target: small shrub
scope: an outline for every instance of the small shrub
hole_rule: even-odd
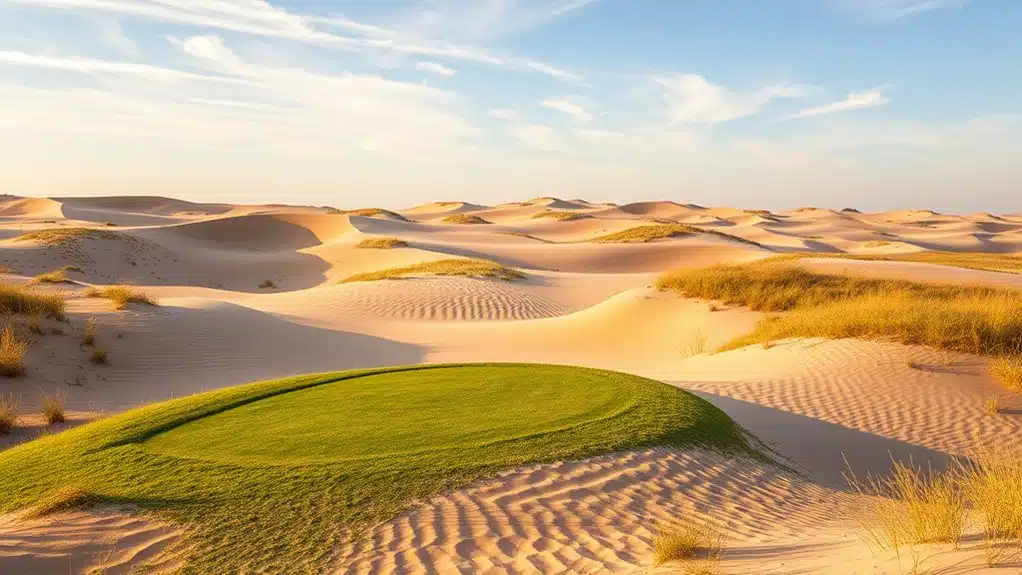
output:
[[[102,288],[93,287],[88,289],[85,294],[87,297],[108,299],[112,301],[116,304],[116,309],[123,309],[129,303],[136,303],[154,306],[158,305],[158,301],[143,290],[122,285],[110,286]]]
[[[90,317],[86,322],[82,338],[82,343],[87,346],[95,346],[98,331],[95,317]]]
[[[108,355],[106,351],[98,347],[93,349],[90,358],[91,363],[98,365],[104,365],[108,363]]]
[[[25,369],[23,363],[23,359],[29,348],[29,342],[18,337],[13,328],[9,324],[0,329],[0,375],[7,377],[17,377],[25,374]]]
[[[390,249],[402,247],[407,247],[408,244],[404,241],[396,237],[383,237],[379,238],[368,238],[363,240],[356,245],[356,248],[363,249]]]
[[[96,495],[77,487],[66,487],[55,490],[36,504],[19,514],[19,518],[23,520],[36,519],[56,513],[86,508],[98,503],[99,499]]]
[[[0,434],[8,434],[14,427],[17,423],[19,417],[20,401],[12,394],[0,394]]]
[[[718,562],[724,555],[726,539],[722,530],[714,524],[688,523],[682,523],[678,522],[663,526],[658,529],[653,542],[654,566],[658,567],[673,561],[689,561],[699,559],[713,563]]]
[[[261,289],[276,289],[277,285],[272,280],[268,279],[264,281],[258,286]]]
[[[44,393],[41,398],[43,415],[48,424],[64,423],[65,419],[65,410],[64,406],[67,393],[61,389],[51,394]]]

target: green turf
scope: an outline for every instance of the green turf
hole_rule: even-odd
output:
[[[257,383],[161,403],[18,446],[0,454],[0,513],[43,502],[57,490],[71,488],[102,500],[130,503],[190,527],[184,548],[188,573],[320,573],[334,545],[372,523],[391,518],[413,503],[507,468],[656,445],[683,447],[697,445],[732,453],[753,453],[737,425],[710,404],[675,387],[630,375],[575,367],[513,364],[476,364],[353,371]]]

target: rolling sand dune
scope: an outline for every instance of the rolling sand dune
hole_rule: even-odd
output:
[[[846,519],[858,501],[841,477],[849,464],[857,471],[886,472],[893,456],[941,466],[950,455],[965,454],[977,438],[1022,450],[1022,401],[990,378],[987,359],[886,342],[791,340],[714,354],[716,348],[750,331],[765,314],[655,291],[652,284],[663,270],[754,260],[784,252],[893,254],[931,250],[1022,253],[1022,217],[977,214],[956,216],[917,210],[874,214],[811,208],[774,213],[666,202],[642,202],[619,206],[547,198],[490,207],[461,202],[436,202],[400,212],[405,217],[337,214],[324,208],[198,204],[163,198],[3,198],[0,202],[0,265],[10,268],[4,280],[23,284],[38,274],[71,264],[70,283],[35,288],[68,294],[68,323],[44,319],[25,358],[26,376],[0,381],[0,393],[20,396],[25,413],[15,433],[0,437],[0,448],[25,441],[46,430],[38,411],[41,392],[66,390],[70,428],[97,416],[156,401],[256,380],[347,368],[418,363],[517,361],[591,366],[635,373],[690,390],[716,405],[766,445],[790,468],[692,450],[653,449],[512,470],[422,503],[334,551],[331,573],[675,573],[650,568],[650,548],[658,522],[692,517],[725,522],[731,546],[723,573],[831,573],[842,575],[897,573],[893,555],[872,554]],[[173,567],[174,555],[161,555],[180,534],[175,528],[118,509],[71,512],[29,522],[0,517],[0,573],[79,573],[100,565],[117,574],[154,557]],[[820,258],[800,262],[821,272],[1022,289],[1021,275],[921,263]],[[351,275],[455,257],[485,258],[524,272],[520,280],[422,275],[393,280],[339,283]],[[649,219],[672,220],[761,243],[763,248],[707,233],[632,244],[593,243],[592,238],[648,224]],[[134,284],[159,299],[159,306],[131,304],[118,311],[109,301],[84,297],[89,285]],[[939,555],[935,561],[971,573],[1019,571],[987,570],[968,547]],[[82,340],[87,319],[94,318],[108,365],[92,364]],[[454,213],[471,213],[494,223],[483,227],[439,224]],[[589,217],[568,221],[533,217],[548,210],[582,210]],[[404,242],[389,249],[359,248],[361,240],[390,237]],[[1000,398],[1005,409],[995,416],[986,407],[991,396]]]

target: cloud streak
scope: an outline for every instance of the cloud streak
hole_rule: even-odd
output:
[[[592,114],[586,111],[584,107],[566,100],[546,100],[541,103],[543,107],[563,113],[585,123],[590,122],[593,118]]]
[[[702,76],[691,74],[656,75],[652,81],[663,89],[663,96],[667,103],[669,125],[694,124],[713,124],[727,122],[754,115],[770,102],[777,99],[803,98],[808,90],[803,86],[780,84],[765,87],[750,93],[738,93],[712,83]]]
[[[881,106],[888,104],[891,100],[878,91],[867,91],[865,92],[852,92],[843,100],[824,105],[801,110],[786,117],[786,119],[797,119],[825,115]]]

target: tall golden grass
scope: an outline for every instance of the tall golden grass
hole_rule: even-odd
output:
[[[50,425],[64,422],[66,419],[64,406],[67,394],[66,391],[59,390],[52,393],[43,393],[41,399],[43,416]]]
[[[389,249],[401,247],[406,247],[407,243],[399,238],[395,237],[382,237],[378,238],[368,238],[363,240],[356,245],[356,248],[365,249]]]
[[[19,417],[20,407],[20,401],[12,394],[0,394],[0,434],[8,434],[16,425]]]
[[[9,377],[17,377],[25,374],[25,368],[23,362],[25,356],[30,346],[30,342],[19,336],[11,325],[7,325],[0,328],[0,376]]]
[[[61,294],[39,292],[30,287],[14,284],[0,283],[0,314],[12,314],[39,315],[61,320],[65,319],[66,301],[65,296]]]
[[[957,481],[973,509],[982,517],[985,555],[988,566],[994,566],[1009,559],[1017,558],[1022,552],[1022,453],[1005,448],[992,446],[982,446],[975,449],[969,458],[957,461],[953,471]]]
[[[678,521],[662,525],[657,530],[653,543],[653,561],[655,568],[671,562],[678,561],[698,561],[697,566],[706,573],[716,572],[713,568],[722,558],[726,549],[726,535],[721,527],[713,523],[690,521],[684,522]]]
[[[932,285],[901,281],[815,273],[793,264],[766,260],[749,264],[715,266],[698,270],[671,272],[658,279],[658,289],[676,291],[686,296],[718,300],[768,312],[788,312],[767,318],[752,332],[725,345],[724,350],[791,337],[888,339],[908,344],[923,344],[947,350],[1012,358],[1022,338],[1022,292],[975,286]]]

